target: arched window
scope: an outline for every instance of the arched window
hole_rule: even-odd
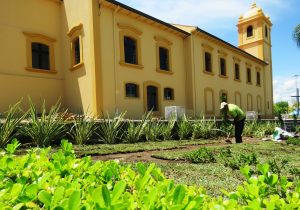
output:
[[[268,28],[269,27],[265,26],[265,37],[268,38]]]
[[[253,25],[252,27],[251,25],[247,27],[247,37],[252,37],[253,35]]]

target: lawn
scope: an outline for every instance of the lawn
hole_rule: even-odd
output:
[[[225,166],[223,161],[219,158],[217,158],[216,162],[204,163],[192,163],[186,160],[185,156],[193,151],[188,152],[186,151],[170,151],[168,152],[165,151],[152,155],[158,158],[173,160],[168,163],[159,163],[158,165],[167,176],[174,179],[178,183],[184,183],[190,185],[195,185],[204,187],[209,195],[220,195],[220,189],[224,189],[228,191],[233,191],[237,185],[242,184],[245,180],[240,171],[235,169],[234,171],[230,166]],[[266,142],[259,142],[261,143],[249,144],[233,144],[225,147],[231,149],[233,157],[242,154],[246,155],[255,153],[257,156],[257,163],[271,163],[272,169],[275,172],[279,172],[293,180],[299,178],[300,160],[299,151],[300,153],[300,147],[296,146],[288,145],[284,143]],[[208,150],[212,151],[217,157],[224,146],[210,146]]]

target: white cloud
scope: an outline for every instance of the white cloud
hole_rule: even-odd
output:
[[[294,99],[290,96],[295,96],[296,94],[296,82],[295,78],[275,78],[273,81],[273,89],[274,101],[276,102],[283,101],[287,101],[291,103],[295,98]],[[298,80],[298,89],[299,87],[299,78]]]
[[[253,2],[253,0],[213,0],[209,1],[205,0],[146,0],[119,0],[122,2],[150,15],[167,22],[198,26],[207,30],[217,29],[232,28],[237,23],[238,17],[248,10]],[[263,8],[263,10],[273,18],[275,18],[275,12],[272,10],[281,9],[288,6],[287,0],[257,0],[257,5]]]

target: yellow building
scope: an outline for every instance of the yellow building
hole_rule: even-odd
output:
[[[255,5],[238,20],[238,48],[194,26],[171,25],[113,0],[10,0],[0,2],[0,112],[6,111],[9,105],[29,95],[38,106],[44,98],[48,106],[53,105],[59,98],[68,111],[77,113],[88,110],[98,115],[103,112],[113,113],[127,110],[127,117],[139,118],[145,111],[153,109],[158,116],[164,116],[164,107],[169,106],[183,106],[189,116],[198,116],[204,114],[208,116],[219,116],[219,105],[222,99],[240,106],[246,111],[256,111],[264,117],[272,117],[273,111],[271,40],[271,23],[269,18]]]

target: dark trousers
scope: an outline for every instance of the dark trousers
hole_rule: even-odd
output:
[[[236,143],[242,143],[242,134],[244,127],[245,122],[245,118],[241,120],[239,120],[234,122],[235,128],[235,137]]]

